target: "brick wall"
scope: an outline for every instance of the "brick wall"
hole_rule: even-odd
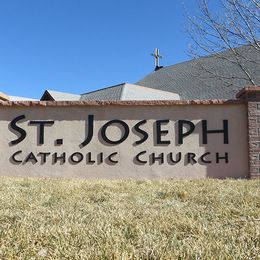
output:
[[[237,94],[237,98],[247,101],[248,111],[248,131],[249,151],[249,179],[260,179],[260,87],[248,87],[243,89]]]
[[[259,178],[260,178],[260,101],[258,102],[248,102],[248,120],[249,148],[249,160],[250,164],[249,166],[250,174],[250,178],[254,179]]]

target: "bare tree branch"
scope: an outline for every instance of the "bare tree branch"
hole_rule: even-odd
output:
[[[256,51],[260,53],[260,3],[256,0],[199,0],[199,15],[194,17],[188,16],[189,24],[188,32],[193,44],[190,52],[193,57],[199,57],[207,55],[215,54],[215,56],[237,65],[244,75],[242,78],[248,80],[252,85],[256,85],[248,64],[252,63],[260,67],[260,61],[255,60],[254,58],[250,59],[244,54],[239,52],[237,48],[244,45],[250,45]],[[210,9],[209,1],[218,2],[220,8],[219,12]],[[230,58],[217,53],[225,50],[229,50],[232,57]],[[216,75],[214,71],[212,72],[204,68],[209,74],[218,78],[227,78],[227,76],[220,75]],[[232,79],[233,75],[229,75]]]

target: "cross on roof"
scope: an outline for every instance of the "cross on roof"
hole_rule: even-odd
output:
[[[159,67],[159,59],[163,58],[162,57],[161,55],[160,57],[159,50],[157,47],[155,50],[155,53],[150,54],[155,57],[155,66],[156,68]]]

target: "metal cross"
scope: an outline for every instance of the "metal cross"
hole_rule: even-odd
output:
[[[155,50],[155,53],[151,53],[151,55],[155,57],[155,67],[159,67],[159,59],[160,59],[163,57],[159,55],[159,50],[157,47]]]

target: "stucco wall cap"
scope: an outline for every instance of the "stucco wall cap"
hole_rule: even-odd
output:
[[[0,92],[0,100],[6,101],[10,100],[10,97],[6,94],[2,92]]]
[[[247,93],[258,92],[260,93],[260,86],[247,86],[249,87],[245,87],[240,90],[236,95],[236,98],[241,98],[241,96]]]
[[[216,105],[237,104],[244,104],[246,101],[238,100],[166,100],[144,101],[0,101],[0,107],[55,107],[78,106],[176,106],[181,105],[185,106],[190,105]]]

